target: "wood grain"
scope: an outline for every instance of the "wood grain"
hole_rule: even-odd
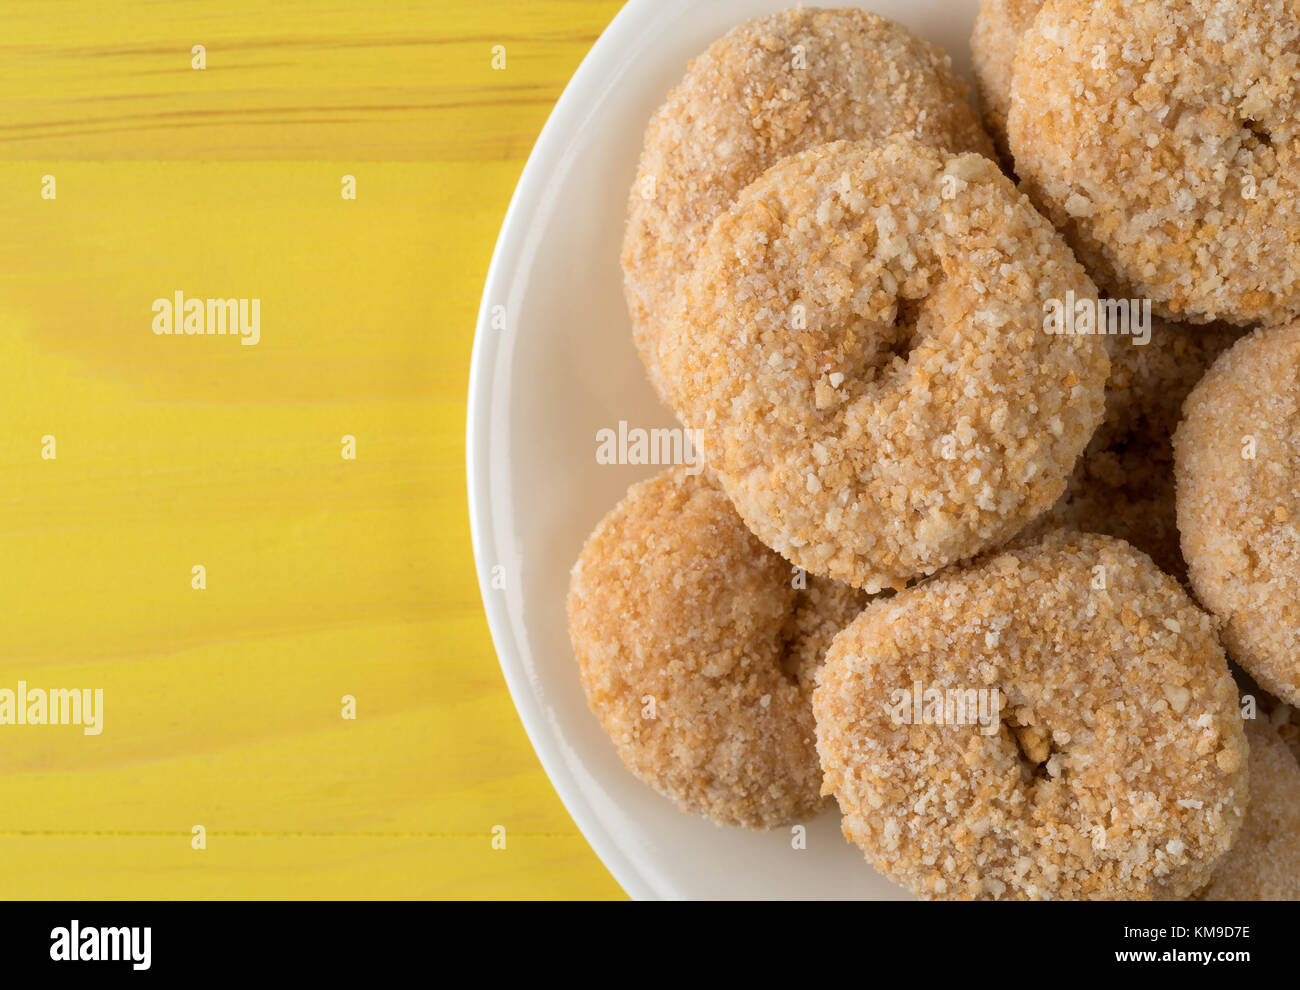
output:
[[[478,296],[497,230],[524,158],[560,90],[619,4],[576,0],[414,4],[198,2],[57,5],[18,0],[5,4],[0,91],[0,413],[0,610],[5,634],[0,686],[103,688],[104,732],[88,737],[76,726],[0,726],[0,897],[620,897],[553,793],[513,713],[482,616],[467,529],[463,456],[465,391]],[[156,336],[151,303],[178,290],[195,297],[260,298],[263,327],[256,347],[229,336]],[[191,69],[192,45],[205,44],[208,69]],[[207,849],[191,849],[192,826],[207,828]],[[345,173],[357,179],[355,202],[339,195]],[[492,46],[506,45],[506,69],[491,69]],[[342,436],[356,437],[356,460],[341,457]],[[342,696],[355,696],[358,718],[342,718]],[[193,565],[206,567],[206,590],[191,587]],[[491,847],[495,825],[506,826],[506,850]],[[42,458],[44,436],[56,437],[56,459]],[[55,177],[57,198],[42,199],[45,175]]]

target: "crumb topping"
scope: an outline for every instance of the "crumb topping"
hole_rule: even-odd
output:
[[[835,143],[786,159],[750,186],[715,224],[660,343],[660,360],[677,414],[700,432],[703,451],[744,520],[770,547],[809,570],[874,592],[935,571],[1008,539],[1057,500],[1076,461],[1102,417],[1108,360],[1102,337],[1052,335],[1043,330],[1046,300],[1096,296],[1092,284],[1056,234],[987,157],[954,156],[902,139],[886,145]]]
[[[1110,536],[1058,534],[1033,547],[990,555],[968,569],[954,569],[869,607],[833,641],[814,698],[818,747],[827,790],[840,802],[844,831],[877,869],[922,897],[953,899],[1142,899],[1184,897],[1201,888],[1238,833],[1247,799],[1247,748],[1237,707],[1237,693],[1210,617],[1144,555]],[[888,708],[895,691],[918,682],[936,689],[996,689],[1004,699],[997,731],[987,734],[978,725],[898,724]]]
[[[568,604],[570,631],[589,705],[633,773],[683,808],[723,824],[768,828],[810,816],[822,806],[810,700],[815,674],[830,640],[866,603],[866,595],[839,584],[811,577],[799,582],[790,565],[761,544],[745,527],[722,492],[710,478],[676,467],[634,487],[592,532],[572,572]]]

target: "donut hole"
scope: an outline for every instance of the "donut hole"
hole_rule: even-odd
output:
[[[1241,553],[1244,564],[1244,573],[1243,577],[1248,580],[1253,579],[1260,569],[1260,561],[1259,556],[1256,550],[1248,544],[1243,544],[1241,548]]]
[[[867,604],[867,596],[859,591],[813,577],[802,587],[796,586],[789,591],[784,618],[775,644],[777,664],[788,682],[802,689],[811,689],[831,641]]]
[[[895,320],[889,332],[883,351],[881,363],[882,367],[890,367],[895,359],[906,362],[917,345],[921,333],[920,329],[925,300],[900,298],[897,303]]]
[[[1253,141],[1255,145],[1271,149],[1273,145],[1272,134],[1266,126],[1248,116],[1243,122],[1243,128],[1247,135],[1246,142],[1248,146]]]
[[[854,378],[859,382],[868,384],[882,381],[888,373],[906,364],[922,337],[926,300],[899,297],[895,303],[892,318],[887,315],[880,321],[865,321],[853,331],[860,343],[856,350],[852,369]]]
[[[780,669],[783,676],[790,684],[798,685],[800,680],[801,663],[800,644],[803,632],[800,621],[800,617],[809,604],[809,597],[805,591],[795,591],[792,606],[778,636],[777,655]]]
[[[888,385],[892,375],[905,366],[925,335],[927,300],[899,297],[867,314],[857,312],[847,303],[810,310],[808,330],[801,335],[796,359],[813,385],[818,410],[837,410],[847,401],[873,397],[879,389]],[[783,340],[779,338],[771,345],[776,348]]]
[[[810,589],[794,589],[791,594],[789,611],[779,633],[777,648],[778,661],[782,675],[792,685],[799,686],[807,674],[810,660],[809,651],[814,645],[809,638],[815,638],[815,627],[820,613],[819,600]]]
[[[1049,779],[1048,763],[1057,751],[1054,745],[1051,731],[1023,707],[1016,707],[1005,713],[1002,722],[1017,746],[1022,782],[1030,785]]]

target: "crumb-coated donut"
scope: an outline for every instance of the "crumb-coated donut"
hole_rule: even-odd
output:
[[[1014,165],[1007,137],[1007,119],[1010,107],[1015,55],[1021,38],[1032,24],[1035,16],[1043,4],[1043,0],[981,0],[971,42],[972,69],[975,77],[975,90],[985,126],[992,137],[1000,159],[1008,166]]]
[[[660,342],[660,361],[672,403],[685,424],[699,431],[701,449],[746,522],[766,544],[803,568],[872,591],[898,585],[1005,541],[1053,504],[1102,416],[1108,360],[1102,338],[1046,333],[1043,307],[1052,299],[1095,297],[1095,288],[1059,237],[988,157],[949,154],[907,139],[884,144],[836,142],[787,158],[746,188],[714,225]]]
[[[1300,709],[1280,702],[1270,714],[1270,722],[1274,729],[1296,759],[1300,764]]]
[[[682,808],[723,824],[766,829],[809,816],[821,806],[820,771],[814,747],[810,694],[816,669],[832,636],[862,608],[867,598],[853,589],[798,573],[749,533],[723,493],[708,476],[677,467],[633,487],[589,537],[572,572],[568,602],[570,632],[587,701],[631,772]]]
[[[1009,135],[1020,184],[1060,227],[1100,288],[1115,297],[1149,297],[1161,316],[1186,322],[1279,323],[1300,315],[1300,4],[1289,0],[1048,0],[1021,40],[1014,64]]]
[[[1186,576],[1176,521],[1172,438],[1180,420],[1182,403],[1219,354],[1243,334],[1242,330],[1224,325],[1197,327],[1153,321],[1149,343],[1139,346],[1132,337],[1111,337],[1111,371],[1107,386],[1105,419],[1094,435],[1056,505],[1020,535],[1031,540],[1058,526],[1111,535],[1123,539],[1152,557],[1160,568],[1185,582]]]
[[[1273,724],[1280,737],[1286,745],[1298,762],[1300,762],[1300,710],[1290,706],[1285,706],[1285,711],[1282,718],[1274,720]]]
[[[1034,546],[987,556],[966,569],[955,569],[871,605],[836,638],[827,654],[813,701],[826,792],[834,794],[844,815],[843,830],[878,870],[922,897],[949,899],[1141,899],[1186,897],[1202,888],[1239,831],[1248,796],[1247,753],[1234,685],[1210,617],[1144,555],[1117,539],[1091,534],[1058,534]],[[938,692],[936,699],[993,691],[1002,700],[996,725],[975,724],[955,705],[907,707],[907,694]]]
[[[1300,374],[1300,323],[1255,331],[1221,355],[1187,399],[1174,442],[1177,520],[1191,584],[1199,599],[1225,622],[1221,636],[1229,653],[1262,687],[1293,705],[1300,704]]]
[[[634,340],[654,384],[662,396],[655,343],[676,295],[677,282],[691,267],[711,223],[745,186],[782,157],[834,139],[878,139],[901,133],[952,150],[993,154],[992,144],[982,129],[966,88],[945,53],[896,23],[859,9],[795,8],[764,16],[737,26],[696,58],[648,125],[638,171],[629,196],[629,217],[622,253],[626,297],[634,326]]]
[[[1206,900],[1300,900],[1300,767],[1294,755],[1267,719],[1261,718],[1245,722],[1245,732],[1249,745],[1250,802],[1243,825],[1235,844],[1216,867],[1210,884],[1200,897]]]
[[[1255,680],[1230,658],[1229,665],[1243,699],[1248,697],[1254,701],[1258,718],[1267,718],[1270,724],[1300,763],[1300,709],[1290,705],[1263,689]]]

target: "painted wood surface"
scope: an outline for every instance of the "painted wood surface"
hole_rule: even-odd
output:
[[[401,3],[8,1],[0,18],[0,413],[0,689],[103,689],[102,732],[88,736],[81,725],[0,725],[0,896],[78,898],[621,897],[554,795],[514,714],[483,619],[468,537],[463,455],[466,382],[478,297],[494,240],[521,166],[561,88],[620,4],[604,0]],[[259,299],[259,334],[155,334],[155,303],[180,291],[192,299]],[[505,826],[506,849],[492,848],[493,827]],[[491,67],[496,45],[505,46],[506,68]]]

